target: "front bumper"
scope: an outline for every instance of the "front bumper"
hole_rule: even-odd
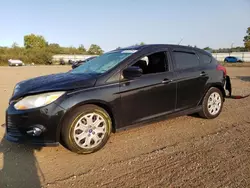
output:
[[[51,145],[58,145],[60,137],[60,123],[63,116],[66,111],[58,105],[54,103],[52,103],[44,107],[28,110],[16,110],[14,107],[14,103],[11,103],[6,112],[6,135],[5,137],[8,141],[20,143],[30,143],[44,146]],[[26,133],[33,128],[38,126],[43,128],[42,134],[35,136]]]

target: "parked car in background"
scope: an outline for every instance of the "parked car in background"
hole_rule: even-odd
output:
[[[72,69],[74,69],[79,66],[97,57],[98,56],[94,56],[90,57],[84,60],[77,61],[72,64]]]
[[[69,61],[68,59],[68,64],[71,65],[75,62],[74,61],[70,59]]]
[[[239,58],[234,56],[229,56],[225,58],[224,61],[224,62],[233,63],[241,63],[244,61]]]
[[[50,60],[44,63],[47,65],[52,65],[53,64],[52,60]]]
[[[25,65],[21,60],[17,60],[9,59],[8,62],[9,66],[24,66]]]
[[[15,142],[29,141],[36,144],[48,145],[61,143],[73,152],[86,154],[94,152],[102,148],[107,142],[112,131],[124,130],[137,124],[155,119],[197,113],[202,117],[208,119],[216,118],[221,113],[225,96],[225,89],[226,70],[211,54],[197,48],[175,45],[142,45],[142,46],[123,48],[106,53],[68,72],[39,77],[23,81],[17,84],[10,99],[8,108],[6,112],[6,139]]]
[[[66,64],[64,60],[62,59],[60,59],[59,62],[60,65],[65,65]]]

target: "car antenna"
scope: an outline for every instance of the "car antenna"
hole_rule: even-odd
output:
[[[180,44],[183,40],[183,39],[182,37],[178,44],[179,46]]]

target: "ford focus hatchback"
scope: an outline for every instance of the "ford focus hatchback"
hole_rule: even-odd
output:
[[[196,48],[173,45],[145,45],[132,47],[111,51],[93,59],[74,69],[69,72],[39,77],[19,82],[15,87],[6,112],[6,137],[9,141],[18,142],[29,142],[44,145],[53,145],[61,143],[71,151],[84,154],[95,152],[105,145],[111,133],[119,130],[123,130],[140,123],[149,121],[159,117],[168,118],[177,115],[198,113],[201,117],[209,119],[216,118],[221,112],[226,93],[224,89],[226,74],[225,68],[218,64],[211,54]]]

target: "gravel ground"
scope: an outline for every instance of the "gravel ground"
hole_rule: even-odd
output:
[[[101,150],[95,153],[87,155],[79,155],[69,152],[61,146],[40,148],[40,147],[13,144],[3,139],[4,133],[4,128],[0,126],[0,188],[9,187],[25,188],[30,187],[51,187],[55,188],[64,187],[184,187],[250,187],[250,97],[242,99],[226,99],[222,113],[217,119],[209,120],[188,116],[162,121],[126,131],[113,134],[105,147]],[[8,100],[16,82],[31,77],[70,70],[68,66],[55,66],[51,67],[42,66],[38,67],[0,67],[0,89],[1,95],[0,124],[4,124],[5,110],[8,105]],[[250,68],[228,67],[227,71],[232,78],[233,90],[233,95],[245,95],[250,93]]]

